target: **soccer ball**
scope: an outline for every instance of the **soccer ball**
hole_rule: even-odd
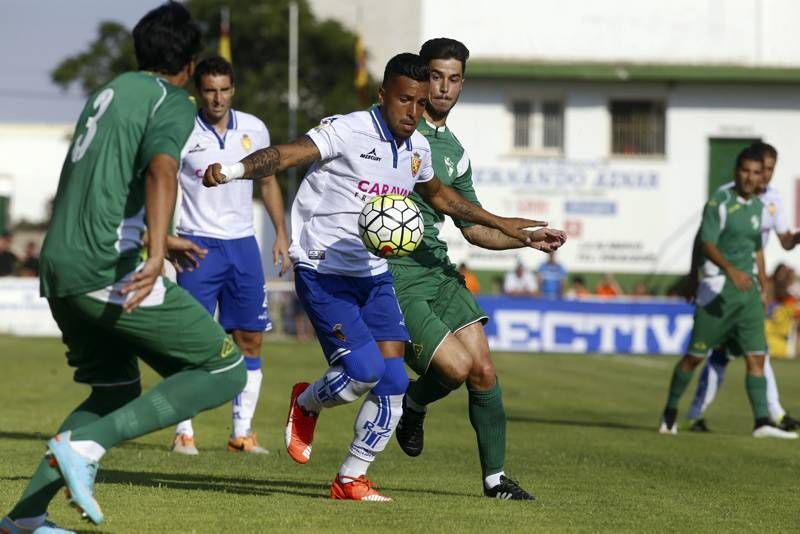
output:
[[[367,202],[362,210],[358,220],[359,230],[362,240],[368,251],[379,257],[401,257],[406,256],[415,250],[422,239],[424,228],[422,217],[417,206],[410,198],[401,195],[391,194],[374,197]]]

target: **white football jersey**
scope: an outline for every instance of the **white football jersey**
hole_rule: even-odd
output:
[[[758,196],[764,205],[762,213],[762,247],[765,247],[771,231],[773,231],[777,234],[782,234],[790,231],[786,219],[782,200],[777,190],[769,184],[766,190]],[[719,190],[730,189],[734,187],[735,182],[730,182],[720,186]]]
[[[252,196],[253,184],[251,180],[235,180],[218,187],[207,188],[202,185],[202,179],[208,165],[216,162],[227,164],[235,163],[254,151],[269,146],[270,140],[268,129],[262,121],[252,115],[230,109],[228,127],[223,139],[219,136],[216,130],[204,120],[201,113],[197,114],[193,131],[184,148],[180,179],[182,194],[179,223],[176,230],[180,233],[222,239],[237,239],[254,235],[252,208],[253,204]]]
[[[378,195],[391,194],[409,195],[416,183],[430,181],[434,174],[429,143],[417,130],[399,146],[385,123],[378,107],[372,109],[324,119],[319,126],[311,130],[307,134],[320,151],[321,159],[312,166],[300,186],[292,206],[291,217],[292,238],[289,253],[295,265],[314,269],[320,272],[362,277],[377,275],[387,270],[386,261],[369,253],[362,242],[358,230],[358,217],[367,200]]]

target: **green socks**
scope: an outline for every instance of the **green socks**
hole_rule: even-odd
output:
[[[506,417],[503,405],[501,388],[498,381],[491,389],[484,391],[468,389],[469,419],[475,431],[477,439],[482,472],[484,477],[503,471],[506,448]]]
[[[769,414],[767,398],[767,389],[766,378],[763,376],[755,376],[747,375],[745,382],[747,392],[751,405],[754,416],[756,420],[769,418]]]
[[[181,371],[165,379],[143,395],[119,409],[92,423],[75,429],[72,435],[72,441],[91,440],[108,449],[123,441],[138,437],[193,417],[198,413],[218,406],[230,400],[243,390],[246,380],[245,364],[241,362],[235,368],[219,373],[215,373],[198,369]]]
[[[426,374],[420,377],[415,381],[411,381],[405,394],[415,403],[421,406],[425,406],[447,396],[454,388],[448,386],[440,380],[437,374],[430,369]]]
[[[680,362],[675,366],[670,384],[666,408],[670,410],[676,410],[681,397],[690,383],[693,373],[684,371],[680,367]]]

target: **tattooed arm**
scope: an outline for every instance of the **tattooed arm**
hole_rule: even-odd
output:
[[[230,166],[214,163],[208,167],[203,178],[203,182],[206,187],[213,187],[227,182],[233,179],[258,179],[275,174],[290,167],[309,164],[321,158],[319,150],[312,140],[306,135],[288,144],[271,146],[258,150],[247,156],[238,163]]]
[[[521,218],[506,218],[495,215],[470,202],[459,194],[452,188],[442,183],[438,178],[434,177],[430,181],[418,183],[414,190],[419,193],[432,208],[441,213],[449,215],[454,218],[475,223],[499,230],[504,234],[519,241],[526,246],[533,246],[533,240],[526,228],[547,226],[546,222],[532,220]]]

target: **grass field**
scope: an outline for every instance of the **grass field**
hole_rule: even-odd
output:
[[[229,430],[229,406],[203,414],[194,421],[201,454],[198,458],[170,455],[171,428],[120,446],[104,457],[96,492],[107,518],[99,528],[86,525],[60,496],[50,508],[51,518],[62,526],[93,532],[353,532],[359,529],[380,532],[681,531],[796,531],[800,523],[800,442],[753,439],[750,435],[752,421],[744,389],[742,361],[732,363],[724,390],[708,415],[713,434],[657,435],[655,429],[674,358],[596,356],[496,355],[509,421],[508,471],[538,496],[534,503],[501,502],[480,498],[481,482],[472,429],[468,421],[465,390],[460,390],[433,407],[427,420],[425,453],[415,460],[405,456],[393,441],[370,471],[370,477],[396,501],[388,504],[330,502],[327,490],[350,440],[355,405],[325,412],[319,422],[312,461],[303,467],[292,462],[282,449],[282,429],[291,383],[319,376],[324,362],[316,345],[267,342],[263,391],[256,426],[260,439],[273,452],[266,458],[227,453],[224,448]],[[0,337],[0,406],[0,512],[5,513],[14,503],[43,451],[44,443],[68,411],[85,397],[86,389],[73,383],[57,340]],[[785,406],[800,408],[800,363],[775,361]],[[145,388],[157,378],[145,372]]]

